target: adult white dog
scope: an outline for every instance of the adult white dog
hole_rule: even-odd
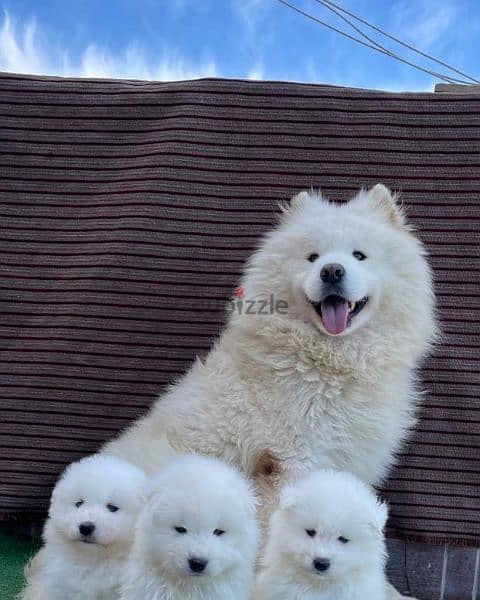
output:
[[[417,401],[416,368],[435,336],[434,299],[431,274],[422,245],[407,224],[401,209],[386,186],[379,184],[368,191],[362,191],[346,204],[334,205],[315,192],[301,192],[284,211],[279,226],[267,234],[247,266],[242,283],[243,299],[230,303],[231,315],[223,334],[204,361],[198,360],[184,377],[156,402],[150,412],[104,448],[104,452],[121,456],[152,473],[166,460],[166,447],[220,457],[235,464],[255,481],[261,500],[262,517],[267,518],[275,506],[280,486],[302,472],[324,467],[348,470],[367,483],[378,484],[386,475],[413,421]]]
[[[383,531],[388,512],[386,505],[379,502],[371,488],[349,473],[330,470],[321,470],[312,473],[282,490],[280,502],[270,521],[269,534],[261,570],[257,579],[254,600],[387,600],[387,587],[384,571],[386,555]]]
[[[191,455],[176,459],[152,481],[150,497],[138,520],[133,548],[129,559],[121,596],[122,600],[249,600],[252,589],[258,538],[258,529],[256,521],[256,500],[248,482],[235,468],[213,458]]]
[[[119,597],[120,581],[125,568],[127,556],[133,543],[134,527],[144,501],[146,489],[146,476],[139,468],[115,457],[95,455],[71,464],[59,480],[53,491],[48,518],[44,531],[45,546],[35,558],[31,568],[27,573],[28,585],[20,596],[21,600],[115,600]]]

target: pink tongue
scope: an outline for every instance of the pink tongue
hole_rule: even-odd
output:
[[[347,301],[329,302],[324,301],[321,305],[322,315],[322,321],[327,332],[333,335],[337,335],[345,331],[347,325],[348,315],[349,313]]]

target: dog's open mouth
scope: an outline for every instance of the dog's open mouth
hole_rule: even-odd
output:
[[[358,301],[354,302],[348,300],[340,296],[332,294],[327,296],[321,301],[316,303],[309,300],[316,312],[320,317],[324,327],[327,332],[332,335],[338,335],[344,332],[350,325],[353,318],[361,312],[368,302],[368,297],[365,297]]]

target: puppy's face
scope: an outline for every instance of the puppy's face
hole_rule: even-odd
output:
[[[321,518],[314,518],[292,512],[283,514],[281,543],[283,553],[300,573],[308,577],[322,580],[338,580],[347,576],[351,572],[364,568],[372,558],[382,553],[380,534],[376,532],[366,523],[346,522],[333,524],[324,522]]]
[[[355,497],[350,493],[347,497],[329,496],[329,491],[320,487],[309,497],[295,496],[284,499],[283,504],[272,519],[269,551],[275,555],[274,560],[290,566],[302,577],[318,583],[332,582],[347,578],[350,573],[362,570],[372,565],[382,566],[384,559],[384,544],[382,531],[387,515],[386,506],[375,503],[375,498],[366,498],[365,494]]]
[[[244,567],[244,561],[251,561],[255,550],[256,540],[256,528],[245,520],[245,510],[243,506],[237,506],[230,499],[224,503],[213,497],[200,500],[196,497],[191,499],[187,493],[153,498],[139,524],[142,529],[141,535],[146,537],[150,560],[168,577],[173,580],[197,577],[199,585],[202,580],[230,573]],[[249,515],[250,523],[253,518]]]
[[[116,461],[88,460],[71,465],[53,491],[49,516],[54,527],[64,538],[74,543],[93,544],[104,546],[115,544],[125,545],[132,542],[135,523],[143,503],[145,482],[143,473],[132,466],[119,465]]]

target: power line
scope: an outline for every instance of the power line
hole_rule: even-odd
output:
[[[376,40],[367,35],[363,30],[358,27],[350,20],[341,13],[344,12],[351,15],[359,21],[364,22],[371,27],[388,37],[393,37],[374,26],[369,24],[359,17],[347,11],[338,5],[328,0],[314,0],[329,10],[334,13],[356,31],[364,38],[374,45],[383,53],[397,60],[399,60],[414,67],[423,70],[421,66],[407,61],[386,47],[382,45]],[[431,60],[439,63],[473,81],[477,83],[477,80],[447,64],[432,57],[399,40],[397,42],[408,47],[414,51],[427,57]],[[445,77],[450,82],[459,83],[467,85],[471,85],[471,83],[466,81],[453,78],[447,74],[442,74],[428,70],[425,71],[431,74],[436,74],[437,77]]]
[[[342,14],[342,10],[339,6],[338,11],[336,7],[330,6],[330,2],[327,0],[315,0],[319,3],[332,12],[333,12],[340,18],[349,25],[356,31],[364,38],[372,44],[381,49],[384,53],[393,54],[390,50],[382,45],[376,40],[368,36],[363,30],[358,27],[350,20]]]
[[[462,80],[430,70],[419,65],[411,62],[401,57],[392,51],[385,49],[376,42],[372,43],[365,42],[361,39],[351,35],[344,31],[322,20],[292,4],[286,0],[276,0],[292,10],[313,21],[339,34],[364,46],[374,50],[401,62],[427,74],[431,75],[448,83],[457,83],[467,85],[471,85],[469,81]],[[367,34],[361,34],[365,36]]]
[[[355,30],[363,35],[367,39],[382,48],[386,49],[368,36],[358,28],[338,12],[346,14],[365,25],[376,31],[382,35],[416,53],[459,74],[477,84],[480,84],[480,80],[477,79],[471,76],[443,61],[425,52],[420,50],[376,26],[361,17],[330,0],[314,0],[320,4],[332,11],[352,26]]]
[[[339,16],[371,43],[364,42],[364,41],[316,17],[285,0],[277,0],[281,3],[303,16],[335,32],[364,46],[374,50],[399,61],[427,74],[431,75],[448,83],[457,83],[466,85],[470,85],[470,82],[458,79],[448,75],[439,73],[423,67],[405,59],[381,45],[371,38],[358,28],[345,17],[334,10],[338,16]]]
[[[425,73],[432,75],[449,83],[456,83],[467,84],[468,82],[451,77],[447,75],[441,74],[422,67],[399,56],[389,50],[385,49],[375,42],[373,43],[368,43],[320,19],[285,0],[279,0],[277,1],[305,17],[335,32],[362,45],[409,65]]]

